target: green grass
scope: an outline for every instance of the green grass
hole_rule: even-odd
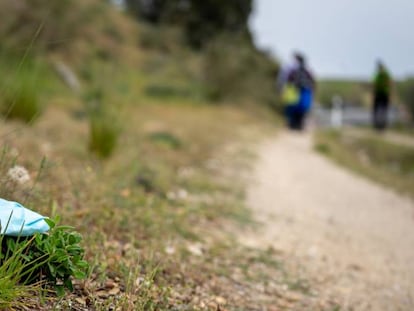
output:
[[[390,128],[392,131],[405,136],[409,137],[413,137],[414,133],[414,125],[411,123],[404,123],[402,124],[396,124],[391,126]]]
[[[0,309],[9,309],[25,305],[24,299],[29,299],[36,293],[40,293],[42,283],[25,284],[23,280],[30,278],[40,266],[44,264],[44,258],[40,257],[31,262],[27,263],[24,258],[28,247],[32,243],[33,239],[21,239],[22,241],[11,251],[7,246],[8,244],[5,235],[0,235],[0,243],[1,247],[0,252]],[[6,229],[8,224],[5,224]]]
[[[2,112],[5,118],[19,119],[27,123],[31,123],[33,121],[40,115],[42,108],[39,98],[39,92],[36,80],[36,76],[27,69],[21,71],[15,76],[13,78],[10,83],[4,86],[1,95],[2,95],[0,99]]]
[[[343,132],[335,131],[321,131],[316,133],[315,142],[315,149],[320,152],[331,158],[338,163],[350,169],[375,181],[390,187],[400,192],[414,197],[414,148],[391,143],[381,138],[381,136],[375,137],[364,135],[356,137]]]

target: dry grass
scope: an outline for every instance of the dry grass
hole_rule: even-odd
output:
[[[414,148],[391,142],[377,135],[370,135],[368,132],[360,135],[348,135],[346,131],[342,132],[332,131],[320,132],[316,134],[315,148],[335,161],[344,166],[349,168],[358,173],[407,195],[414,196]]]

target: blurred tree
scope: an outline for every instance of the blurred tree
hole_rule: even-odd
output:
[[[201,48],[211,39],[217,35],[226,32],[243,36],[251,41],[251,37],[248,27],[248,19],[252,9],[252,0],[202,0],[126,0],[126,5],[130,12],[140,19],[157,24],[174,24],[182,27],[190,44],[196,48]]]
[[[271,105],[275,105],[274,98],[274,83],[278,70],[278,64],[270,55],[262,51],[259,51],[242,37],[224,33],[210,40],[205,50],[203,73],[204,81],[208,98],[214,101],[219,101],[226,98],[229,98],[241,100],[252,99]]]
[[[130,12],[138,18],[145,20],[152,23],[160,23],[161,17],[165,12],[165,7],[168,1],[164,0],[125,0],[126,7]],[[171,0],[171,2],[178,2],[175,0]]]
[[[207,42],[217,34],[224,32],[240,35],[251,40],[248,28],[248,19],[252,9],[252,0],[229,0],[225,1],[217,0],[212,0],[202,1],[192,0],[192,14],[189,14],[190,18],[186,24],[186,33],[191,44],[196,47],[202,46],[204,42]]]

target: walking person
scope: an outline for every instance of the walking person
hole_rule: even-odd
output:
[[[289,84],[293,85],[296,89],[298,94],[298,98],[297,103],[289,108],[287,112],[289,121],[289,127],[294,130],[302,130],[304,126],[304,122],[306,117],[310,110],[312,105],[315,87],[315,80],[313,76],[307,66],[305,56],[299,53],[295,53],[294,55],[297,65],[290,73],[287,80]]]
[[[377,71],[374,78],[373,87],[373,96],[374,100],[373,105],[373,126],[376,130],[381,131],[386,129],[388,123],[387,118],[389,104],[391,91],[391,77],[384,64],[380,61],[378,61],[377,66]]]
[[[280,69],[279,74],[277,78],[276,83],[277,92],[279,93],[280,99],[283,105],[284,113],[286,120],[287,126],[292,129],[294,122],[294,111],[299,99],[299,93],[295,85],[288,80],[294,70],[296,70],[298,66],[297,62],[295,58],[293,58],[292,61],[285,65]]]

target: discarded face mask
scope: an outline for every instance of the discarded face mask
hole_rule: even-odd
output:
[[[1,229],[0,233],[4,235],[11,236],[30,236],[36,233],[45,233],[50,229],[49,226],[44,219],[47,218],[26,208],[20,204],[16,202],[8,201],[0,198],[0,221]]]

